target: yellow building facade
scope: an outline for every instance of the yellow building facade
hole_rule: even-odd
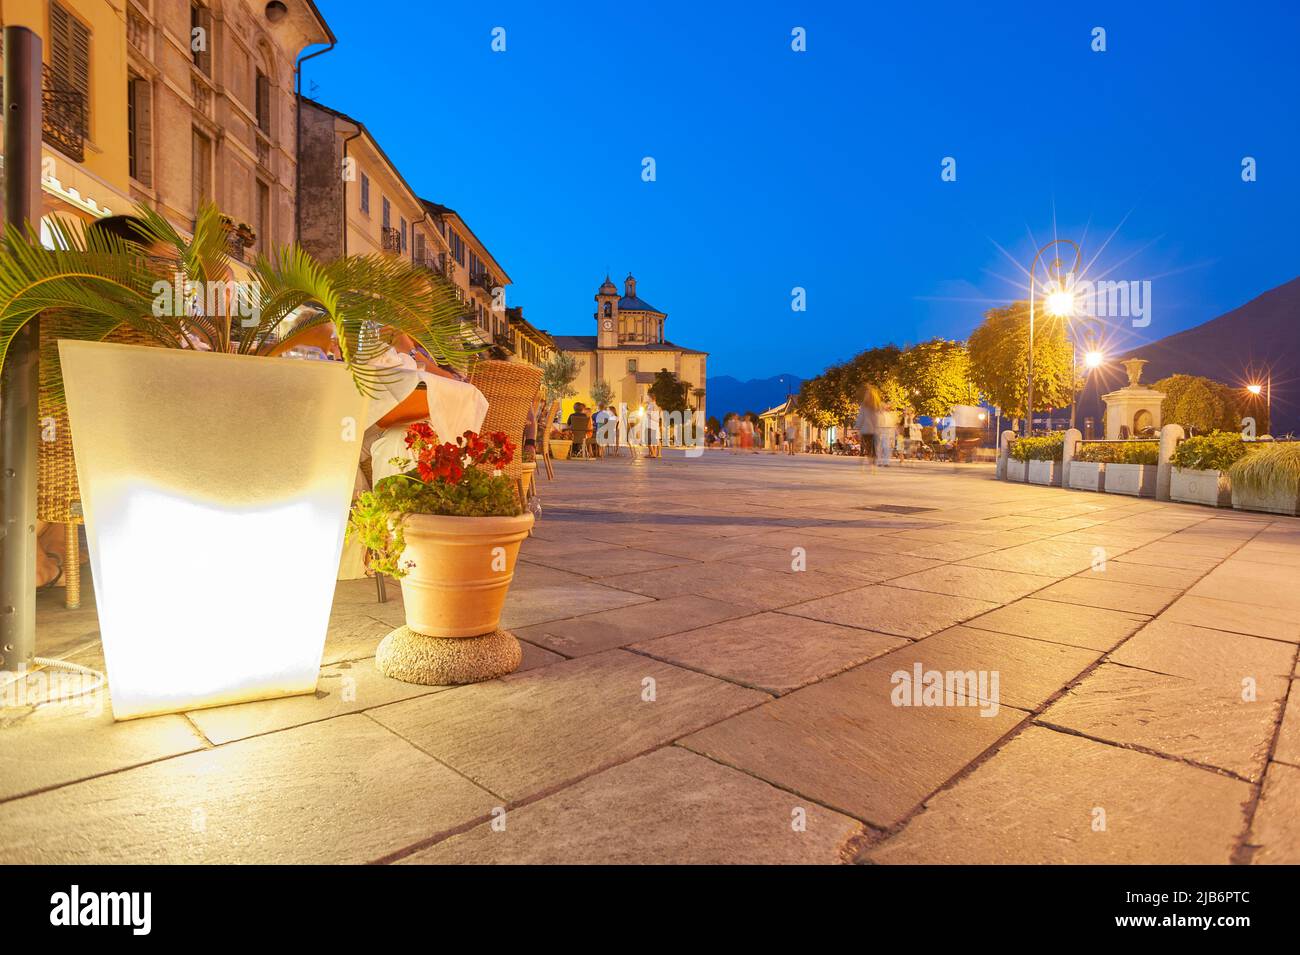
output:
[[[191,227],[200,202],[211,200],[235,224],[247,224],[256,237],[251,251],[233,245],[237,257],[290,243],[295,239],[296,155],[295,61],[308,46],[333,42],[333,35],[310,0],[276,4],[243,0],[6,0],[0,10],[3,25],[25,26],[41,36],[44,67],[43,212],[71,214],[85,219],[130,211],[135,202],[153,206],[183,231]]]
[[[567,416],[577,401],[592,406],[592,385],[599,380],[609,383],[615,404],[624,403],[633,408],[644,405],[656,373],[666,369],[688,386],[689,406],[702,420],[706,414],[707,353],[675,344],[665,338],[666,313],[655,308],[637,295],[637,280],[630,273],[625,280],[622,295],[608,276],[596,293],[596,334],[585,336],[554,336],[556,348],[580,361],[581,366],[573,387],[579,394],[565,400],[563,414]]]

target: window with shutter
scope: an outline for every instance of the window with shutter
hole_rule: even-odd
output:
[[[256,71],[256,118],[259,129],[269,137],[271,130],[270,105],[270,95],[271,91],[269,77],[260,70]]]
[[[192,206],[196,215],[204,200],[212,197],[211,178],[211,140],[195,128],[192,132]]]
[[[89,78],[90,66],[90,30],[57,1],[50,4],[50,69],[61,91],[74,91],[80,93],[88,106],[90,86]]]
[[[131,177],[145,186],[152,186],[152,88],[149,80],[130,74],[128,81],[128,121],[129,169]]]
[[[191,23],[190,46],[193,63],[206,75],[211,76],[211,55],[212,45],[211,12],[197,1],[191,4]]]
[[[370,208],[370,181],[367,175],[362,173],[360,179],[360,210],[364,213],[369,214]]]

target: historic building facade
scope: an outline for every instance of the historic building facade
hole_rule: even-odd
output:
[[[296,143],[295,61],[307,47],[334,42],[334,36],[311,1],[269,4],[252,0],[124,0],[118,5],[98,0],[6,0],[0,8],[3,24],[29,27],[41,37],[44,72],[42,211],[88,219],[130,211],[136,202],[154,207],[183,231],[191,228],[200,202],[211,201],[236,224],[246,224],[256,236],[251,254],[295,241]]]
[[[607,275],[596,294],[596,334],[585,336],[554,336],[557,349],[580,360],[582,366],[573,386],[579,394],[565,401],[564,414],[568,414],[575,402],[592,403],[591,392],[594,381],[603,380],[613,389],[614,401],[634,408],[644,404],[656,373],[666,369],[688,386],[689,404],[702,418],[706,412],[705,388],[707,353],[672,343],[665,336],[666,314],[637,296],[637,280],[630,274],[625,279],[622,295]]]

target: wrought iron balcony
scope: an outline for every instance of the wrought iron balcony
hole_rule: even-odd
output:
[[[76,162],[84,162],[84,144],[87,134],[87,117],[85,96],[51,71],[47,65],[42,67],[42,138],[44,142],[63,153]],[[3,97],[3,81],[0,77],[0,101]]]
[[[493,334],[493,343],[497,346],[512,354],[516,351],[515,344],[513,336],[507,333],[497,332]]]
[[[382,227],[382,249],[387,252],[402,253],[402,238],[401,233],[398,229],[390,227]]]
[[[482,271],[475,274],[470,277],[470,284],[490,292],[496,287],[496,283],[490,273],[486,271]]]

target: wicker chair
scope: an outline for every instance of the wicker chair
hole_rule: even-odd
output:
[[[41,439],[38,443],[37,468],[38,495],[37,514],[39,520],[65,526],[65,552],[63,568],[66,609],[78,609],[81,601],[80,544],[79,527],[84,521],[71,432],[66,408],[54,405],[47,388],[41,388],[38,397],[38,412],[41,425]],[[159,346],[158,342],[141,332],[127,328],[120,328],[107,337],[107,341],[123,344]],[[51,345],[45,325],[41,331],[43,349]]]
[[[527,364],[495,360],[484,360],[476,363],[470,371],[469,380],[487,398],[489,406],[481,430],[484,434],[502,430],[515,443],[521,446],[527,417],[539,390],[542,372],[539,368]],[[503,471],[515,483],[521,508],[527,504],[523,481],[523,462],[521,453],[517,453]]]

